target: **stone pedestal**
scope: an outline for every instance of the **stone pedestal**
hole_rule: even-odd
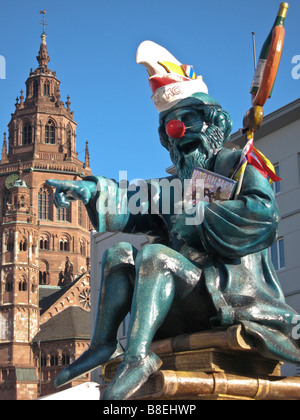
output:
[[[162,359],[163,363],[161,370],[152,375],[149,379],[130,399],[134,400],[253,400],[300,400],[300,377],[281,377],[281,363],[273,360],[267,359],[259,355],[255,343],[243,334],[242,326],[234,326],[227,329],[221,329],[189,335],[180,336],[170,339],[154,342],[151,349]],[[108,363],[102,367],[102,375],[108,382],[112,379],[121,360],[117,359]]]

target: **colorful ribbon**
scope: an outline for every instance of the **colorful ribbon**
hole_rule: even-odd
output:
[[[272,164],[263,154],[254,147],[254,132],[247,132],[247,141],[246,145],[243,149],[239,164],[236,170],[233,175],[233,179],[237,180],[244,174],[248,163],[260,172],[265,179],[269,177],[270,183],[282,181],[276,174],[274,166]]]

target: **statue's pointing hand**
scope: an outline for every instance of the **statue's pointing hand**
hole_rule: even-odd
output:
[[[96,184],[92,182],[88,181],[65,181],[50,179],[45,183],[57,189],[54,196],[54,203],[57,208],[68,208],[71,201],[81,200],[85,205],[89,203],[90,199],[96,195]]]

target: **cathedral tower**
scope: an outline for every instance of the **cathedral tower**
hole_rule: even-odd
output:
[[[38,67],[31,71],[26,82],[26,93],[22,91],[16,102],[14,112],[8,126],[8,137],[4,134],[0,167],[0,245],[1,249],[0,264],[0,399],[27,399],[30,393],[33,399],[37,392],[36,366],[32,351],[32,340],[39,330],[40,324],[39,290],[44,287],[68,286],[77,275],[85,272],[89,261],[90,227],[85,207],[82,203],[74,202],[69,209],[56,209],[53,203],[54,190],[46,185],[46,180],[53,178],[64,180],[79,180],[90,174],[88,145],[86,143],[85,162],[80,161],[76,149],[76,125],[69,96],[65,104],[61,99],[60,84],[55,71],[51,71],[48,66],[50,59],[48,52],[45,31],[43,30],[40,47],[37,57]]]

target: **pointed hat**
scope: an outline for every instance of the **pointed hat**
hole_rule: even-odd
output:
[[[208,95],[208,89],[201,76],[196,76],[191,65],[183,65],[167,50],[161,46],[151,41],[145,41],[140,44],[137,51],[136,60],[137,64],[142,64],[147,68],[149,76],[149,82],[153,93],[152,98],[155,106],[159,113],[169,110],[184,99],[192,97],[197,101],[201,101],[203,104],[216,103],[216,101]]]

